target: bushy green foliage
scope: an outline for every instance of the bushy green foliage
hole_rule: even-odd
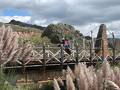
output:
[[[17,87],[16,82],[16,81],[18,77],[15,73],[16,72],[12,70],[11,72],[11,70],[6,73],[4,73],[4,70],[0,68],[0,90],[39,90],[39,86],[38,88],[37,84],[33,84],[27,85],[28,84],[24,85],[18,85]]]
[[[0,68],[0,90],[14,90],[12,89],[16,87],[12,86],[15,85],[16,77],[14,74],[14,72],[9,73],[11,72],[9,72],[6,76],[6,74],[4,74],[4,72],[2,68]]]
[[[52,24],[48,25],[48,26],[45,30],[42,35],[42,37],[47,36],[49,39],[50,37],[51,42],[54,43],[59,43],[60,41],[60,32],[58,32],[58,26],[53,24]]]
[[[54,84],[50,81],[49,80],[46,84],[41,87],[41,90],[54,90],[53,85]]]
[[[83,36],[79,31],[75,30],[76,29],[72,26],[67,24],[63,24],[59,23],[60,24],[51,24],[47,26],[42,35],[42,37],[46,36],[50,39],[52,43],[60,43],[60,42],[63,37],[68,39],[71,40],[74,38],[74,39],[79,40],[77,39],[82,40],[80,38]]]
[[[19,39],[19,43],[29,43],[35,46],[37,46],[44,43],[50,43],[50,40],[46,37],[41,37],[41,33],[39,33],[37,34],[32,36],[26,37],[20,37]]]

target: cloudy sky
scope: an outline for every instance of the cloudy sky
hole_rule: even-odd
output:
[[[93,32],[94,36],[97,32],[98,28],[101,23],[105,23],[107,26],[109,31],[108,32],[109,35],[112,32],[114,32],[116,37],[120,37],[120,0],[0,0],[0,22],[8,22],[12,19],[34,24],[41,25],[45,26],[51,23],[58,23],[60,22],[69,24],[74,25],[76,29],[78,29],[85,35],[89,35],[91,30],[93,30]]]

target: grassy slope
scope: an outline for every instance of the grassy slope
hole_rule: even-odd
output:
[[[29,42],[35,45],[42,44],[43,42],[48,43],[50,43],[50,40],[46,37],[41,37],[41,36],[43,32],[44,31],[39,29],[28,27],[22,27],[18,25],[8,24],[4,24],[5,26],[11,26],[13,30],[14,31],[19,32],[28,33],[29,35],[29,32],[33,32],[36,34],[31,36],[30,34],[29,37],[22,37],[19,39],[25,42]],[[0,26],[4,25],[3,24],[3,23],[0,22]]]

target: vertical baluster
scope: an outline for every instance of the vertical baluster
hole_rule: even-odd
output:
[[[61,44],[61,50],[60,55],[61,67],[61,71],[63,69],[63,65],[64,55],[63,48],[63,44]]]
[[[46,69],[46,57],[45,46],[45,42],[43,45],[43,70],[45,73]]]
[[[78,43],[76,43],[76,64],[78,64]]]

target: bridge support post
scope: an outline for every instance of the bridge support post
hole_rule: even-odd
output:
[[[78,58],[78,43],[76,43],[76,64],[78,64],[79,63]]]
[[[46,71],[46,59],[45,46],[45,42],[43,45],[43,68],[44,74]]]
[[[24,60],[22,63],[23,73],[25,79],[25,83],[27,83],[28,79],[27,81],[27,73],[25,65],[25,64]]]
[[[90,59],[89,57],[90,61],[90,65],[91,64],[93,63],[92,58],[93,58],[94,46],[94,42],[93,35],[93,31],[91,31],[91,41],[89,42],[90,48]]]
[[[101,40],[102,46],[102,60],[104,61],[105,60],[104,49],[104,43],[103,39]]]
[[[115,55],[116,51],[115,53],[116,47],[116,45],[114,33],[112,33],[113,40],[113,44],[111,45],[113,45],[112,49],[113,55],[113,64],[115,64],[115,59],[116,53]]]
[[[63,48],[63,44],[61,44],[61,49],[60,47],[61,53],[60,51],[60,56],[61,66],[60,64],[61,67],[61,71],[63,69],[63,65],[64,55]]]
[[[90,64],[92,64],[92,44],[93,43],[89,42],[90,48],[90,55],[89,60],[90,58]]]
[[[85,48],[85,37],[83,37],[83,48],[85,51],[86,46]]]
[[[109,56],[110,54],[109,50],[108,45],[107,32],[106,31],[107,29],[105,24],[101,24],[99,28],[98,34],[96,39],[95,46],[96,50],[95,48],[95,54],[99,56],[103,56],[102,57],[103,60]],[[101,50],[101,48],[102,48],[102,49]]]

